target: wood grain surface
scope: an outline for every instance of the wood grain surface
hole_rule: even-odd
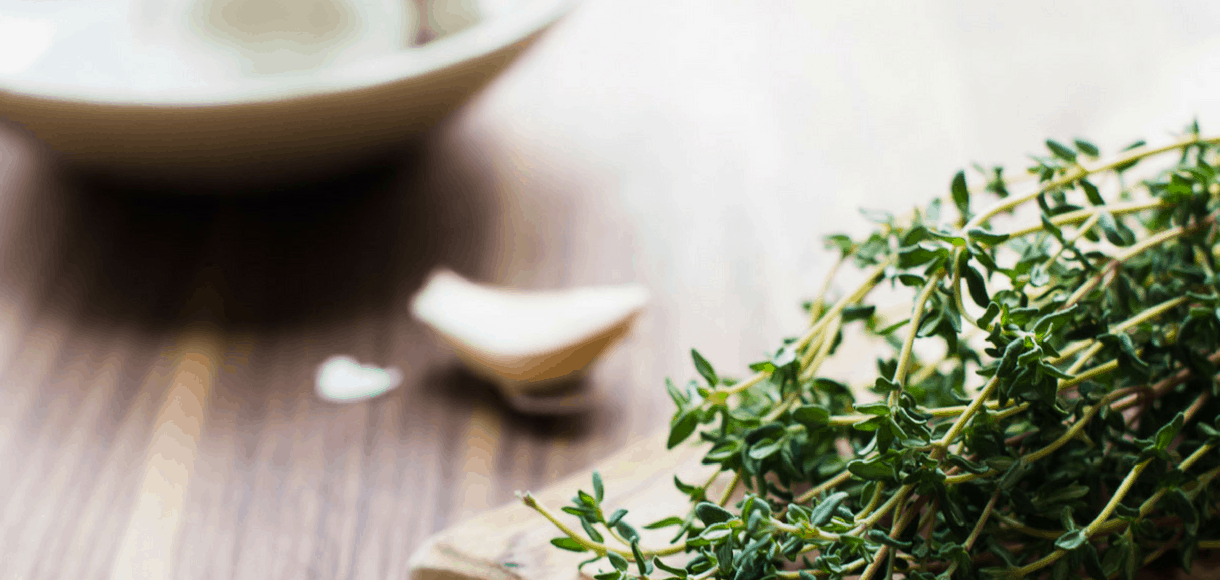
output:
[[[361,579],[407,577],[408,558],[433,532],[511,500],[514,489],[538,489],[646,437],[665,424],[671,411],[662,380],[692,377],[688,348],[696,347],[725,372],[740,369],[801,327],[800,301],[811,296],[828,264],[818,241],[826,232],[863,228],[856,206],[901,207],[944,191],[953,172],[972,161],[1017,163],[1047,137],[1093,136],[1108,149],[1183,126],[1194,113],[1206,122],[1219,95],[1205,79],[1172,73],[1212,54],[1214,8],[1195,2],[1168,13],[1151,1],[1101,15],[1084,3],[1056,3],[1056,12],[957,4],[590,0],[542,39],[516,66],[432,134],[381,163],[325,182],[252,196],[177,196],[172,184],[151,188],[77,175],[15,126],[0,132],[0,578]],[[588,381],[597,403],[586,415],[543,420],[514,414],[408,314],[407,301],[433,267],[444,265],[473,280],[533,289],[639,281],[655,295],[632,335],[601,360]],[[321,402],[311,392],[317,363],[337,353],[403,370],[404,386],[373,401],[345,406]],[[146,494],[160,485],[174,503],[151,504]],[[200,334],[200,292],[209,293],[206,327]],[[167,432],[179,438],[176,447],[162,447]]]
[[[410,562],[411,580],[512,580],[523,578],[534,580],[570,580],[577,577],[576,569],[589,555],[560,550],[549,543],[557,535],[555,528],[532,509],[517,501],[462,521],[433,536],[417,549]],[[659,432],[654,436],[641,440],[599,462],[598,473],[614,485],[606,490],[605,505],[612,510],[624,509],[646,519],[659,519],[658,514],[680,514],[689,508],[689,498],[675,489],[672,478],[676,476],[687,482],[704,483],[715,470],[701,463],[702,450],[692,444],[671,451],[666,448],[667,433]],[[581,472],[562,480],[532,496],[538,504],[558,514],[557,507],[567,505],[576,489],[590,489],[590,473]],[[647,546],[665,546],[672,537],[673,529],[641,530],[641,544]],[[710,486],[710,497],[719,497],[727,484],[722,480]],[[583,570],[587,576],[595,573],[593,566]]]

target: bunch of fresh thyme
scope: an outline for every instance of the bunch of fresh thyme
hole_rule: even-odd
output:
[[[562,510],[578,518],[583,535],[527,494],[522,498],[564,532],[553,545],[606,560],[596,580],[646,579],[661,574],[687,580],[747,580],[902,577],[922,580],[957,578],[1132,578],[1138,569],[1164,556],[1189,571],[1198,550],[1220,547],[1216,478],[1220,471],[1220,385],[1220,278],[1216,274],[1220,174],[1220,138],[1202,138],[1195,123],[1183,138],[1162,148],[1137,143],[1106,163],[1088,141],[1047,142],[1049,154],[1035,157],[1024,194],[997,168],[982,169],[984,185],[970,190],[963,172],[952,180],[949,198],[957,212],[943,211],[938,201],[902,220],[881,212],[868,213],[880,228],[864,240],[831,235],[827,245],[867,273],[863,282],[832,303],[826,296],[809,304],[812,327],[751,368],[753,375],[737,382],[723,377],[699,353],[691,351],[702,382],[667,387],[677,407],[668,439],[671,449],[695,434],[709,447],[703,462],[720,470],[702,486],[674,481],[692,501],[689,512],[661,518],[647,528],[677,527],[671,547],[644,547],[621,509],[607,515],[600,476]],[[824,361],[843,348],[844,327],[855,323],[886,342],[869,403],[858,402],[851,388],[817,374]],[[865,299],[881,285],[909,288],[914,301],[907,320],[886,323]],[[1152,157],[1169,165],[1135,180],[1132,167]],[[728,477],[727,492],[709,498],[716,476]],[[925,343],[935,338],[944,355],[925,357]],[[1030,227],[999,227],[1005,222],[1019,222],[1028,213]],[[981,210],[975,203],[982,195],[999,199]]]

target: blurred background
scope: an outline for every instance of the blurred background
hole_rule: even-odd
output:
[[[47,145],[11,113],[0,132],[0,488],[0,575],[15,578],[104,578],[118,570],[148,487],[147,467],[184,349],[202,351],[210,362],[193,439],[162,521],[168,548],[145,578],[403,578],[411,552],[435,531],[593,463],[668,424],[670,405],[662,380],[693,377],[688,351],[695,346],[725,374],[735,374],[804,324],[800,301],[810,299],[830,263],[822,236],[866,227],[857,207],[903,208],[945,193],[953,173],[973,163],[1010,165],[1014,174],[1045,139],[1088,138],[1110,153],[1138,139],[1163,140],[1197,118],[1205,134],[1217,126],[1220,7],[1208,2],[873,2],[584,0],[422,136],[385,140],[375,154],[309,179],[199,190],[189,180],[145,182],[129,170],[119,177],[81,170],[68,152]],[[584,384],[595,404],[581,415],[539,418],[513,412],[488,384],[465,372],[450,349],[410,315],[407,305],[430,271],[443,265],[475,281],[530,290],[638,282],[654,297],[630,335],[596,364]],[[402,370],[401,388],[352,406],[319,401],[312,390],[317,364],[335,353]],[[63,1],[2,0],[0,4],[0,48],[30,51],[32,12]],[[435,21],[400,51],[452,46],[513,9],[507,2],[445,34]],[[0,67],[0,93],[12,104],[20,71],[41,70],[37,55]],[[379,92],[384,110],[412,107],[409,99]],[[211,329],[202,343],[190,328],[199,319]],[[95,4],[98,19],[115,17]]]

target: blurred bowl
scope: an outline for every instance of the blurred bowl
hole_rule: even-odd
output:
[[[12,0],[0,14],[0,115],[23,126],[79,168],[143,177],[250,183],[315,176],[343,167],[428,130],[501,72],[574,4],[576,0],[520,0],[509,9],[418,47],[409,47],[408,37],[427,16],[396,14],[397,21],[367,9],[373,0],[173,0],[159,3],[130,0],[126,10],[85,10],[77,3]],[[249,19],[244,30],[191,21],[201,7]],[[295,16],[257,14],[254,10],[290,10],[310,3],[311,12]],[[285,30],[294,20],[316,29]],[[447,0],[469,6],[473,0]],[[410,8],[421,3],[397,0]]]

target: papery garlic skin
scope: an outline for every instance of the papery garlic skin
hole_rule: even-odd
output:
[[[351,356],[331,356],[319,366],[315,382],[315,393],[323,400],[338,403],[351,403],[363,401],[379,396],[397,388],[402,383],[402,374],[396,367],[383,368],[372,365],[363,365]]]

